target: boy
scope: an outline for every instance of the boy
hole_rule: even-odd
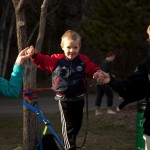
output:
[[[23,76],[24,72],[24,67],[22,66],[24,61],[24,60],[28,59],[31,55],[26,53],[26,51],[29,49],[27,48],[23,50],[22,50],[19,54],[16,60],[15,64],[13,68],[13,72],[11,73],[11,77],[9,81],[8,81],[5,79],[1,77],[0,78],[0,95],[16,98],[19,96],[22,85]]]
[[[61,114],[62,132],[63,138],[64,140],[65,150],[76,150],[76,137],[80,129],[82,122],[83,114],[84,98],[84,94],[86,90],[87,86],[86,83],[85,76],[92,77],[98,81],[96,82],[107,83],[108,83],[110,78],[108,74],[100,70],[100,68],[93,63],[85,56],[79,53],[81,46],[81,39],[80,35],[76,32],[71,30],[67,30],[63,35],[61,39],[61,47],[64,52],[64,54],[53,54],[52,56],[44,55],[38,52],[31,46],[27,53],[32,53],[32,57],[31,59],[33,62],[38,68],[52,72],[52,88],[55,92],[56,94],[55,99],[58,100],[60,113]]]

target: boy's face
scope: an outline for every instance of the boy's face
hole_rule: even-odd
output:
[[[81,41],[77,40],[68,39],[67,38],[63,40],[63,43],[62,48],[66,57],[71,60],[72,60],[78,55],[80,48],[80,42]]]

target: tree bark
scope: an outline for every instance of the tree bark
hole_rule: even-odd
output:
[[[44,17],[45,17],[43,20],[46,20],[46,16],[47,18],[49,18],[49,16],[53,14],[53,13],[59,9],[60,9],[61,3],[62,5],[63,0],[59,0],[58,4],[54,7],[51,7],[50,11],[48,12],[46,12],[47,10],[47,6],[49,5],[45,5],[49,2],[48,1],[43,4],[43,7],[46,7],[45,10],[41,10],[44,11],[46,11],[42,13],[41,12],[41,18]],[[27,44],[30,43],[31,39],[32,39],[34,34],[36,33],[34,32],[37,32],[39,25],[39,24],[42,25],[43,24],[45,26],[41,21],[41,23],[39,22],[38,21],[35,25],[35,26],[32,31],[29,37],[28,38]],[[37,43],[41,42],[42,37],[40,35],[40,33],[39,33],[38,38],[36,44],[37,42],[36,47],[37,48],[38,46],[39,50],[38,48],[39,52],[41,52],[41,48],[40,50],[41,46]],[[45,16],[43,15],[42,14],[43,14],[47,15]],[[39,31],[40,31],[41,27],[40,27]],[[45,30],[44,33],[42,34],[45,34]]]
[[[44,37],[45,33],[45,28],[46,20],[47,12],[48,4],[49,0],[44,0],[42,6],[41,7],[41,11],[40,22],[38,35],[36,43],[36,49],[39,51],[41,51]]]
[[[23,150],[34,150],[37,145],[38,140],[37,127],[38,129],[37,122],[37,116],[34,114],[24,106],[23,107]],[[16,21],[17,39],[18,47],[19,51],[20,51],[26,47],[27,47],[27,40],[26,25],[26,21],[24,11],[24,0],[12,0],[12,1],[14,5],[16,16]],[[31,88],[35,88],[36,86],[36,68],[29,60],[25,62],[25,69],[23,85],[25,89]]]

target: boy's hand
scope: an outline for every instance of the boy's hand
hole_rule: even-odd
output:
[[[110,78],[109,74],[104,72],[100,70],[99,70],[93,74],[93,78],[97,80],[97,82],[99,82],[103,84],[106,84],[110,82]]]

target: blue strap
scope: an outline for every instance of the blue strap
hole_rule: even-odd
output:
[[[23,98],[23,105],[25,106],[32,111],[32,112],[37,114],[40,121],[41,119],[47,127],[48,127],[50,131],[58,142],[62,148],[63,150],[64,148],[64,144],[60,138],[58,136],[52,127],[49,121],[49,120],[46,119],[42,112],[41,112],[37,101],[36,100],[36,105],[35,106],[31,105],[27,102],[25,98]],[[40,138],[40,150],[42,150],[41,145],[42,141]]]
[[[37,110],[37,108],[33,106],[28,103],[27,102],[25,98],[23,98],[23,105],[25,106],[33,112],[38,114],[39,110]]]
[[[39,137],[40,143],[39,141],[40,146],[40,150],[43,150],[42,140],[41,129],[40,131],[41,124],[41,120],[38,114],[38,126],[39,124],[38,128],[39,127],[38,131]]]

